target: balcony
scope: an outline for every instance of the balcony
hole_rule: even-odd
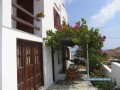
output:
[[[33,11],[34,13],[33,0],[29,0],[29,2],[26,0],[17,0],[16,4],[15,2],[12,3],[13,11],[13,15],[12,13],[11,17],[13,20],[13,27],[20,30],[33,34],[34,34],[34,30],[40,30],[40,28],[35,25],[34,24],[35,21],[39,22],[40,21],[38,17],[36,16],[34,16]]]

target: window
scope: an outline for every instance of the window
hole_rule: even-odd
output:
[[[61,25],[60,22],[60,16],[56,10],[55,9],[54,7],[54,27],[57,28]]]

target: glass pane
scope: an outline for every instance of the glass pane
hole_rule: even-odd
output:
[[[32,64],[31,57],[31,47],[27,46],[26,49],[26,65],[28,65]]]

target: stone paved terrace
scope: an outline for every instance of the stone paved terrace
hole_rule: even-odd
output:
[[[88,76],[85,74],[79,74],[77,80],[73,81],[69,81],[68,79],[68,81],[66,80],[60,81],[55,84],[51,85],[47,90],[99,90],[97,88],[93,87],[89,81],[85,81],[82,79]]]
[[[47,90],[97,90],[95,87],[91,86],[88,85],[88,82],[82,81],[72,84],[54,84],[50,86]]]

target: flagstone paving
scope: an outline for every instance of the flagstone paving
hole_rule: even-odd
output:
[[[93,87],[91,83],[89,81],[85,81],[82,79],[88,76],[85,74],[80,74],[78,79],[74,81],[65,81],[67,80],[60,81],[55,84],[51,85],[47,90],[99,90],[97,88]]]
[[[97,90],[95,87],[91,86],[89,86],[87,81],[79,81],[81,82],[77,82],[69,84],[62,84],[64,85],[60,84],[54,84],[50,86],[47,90]]]

